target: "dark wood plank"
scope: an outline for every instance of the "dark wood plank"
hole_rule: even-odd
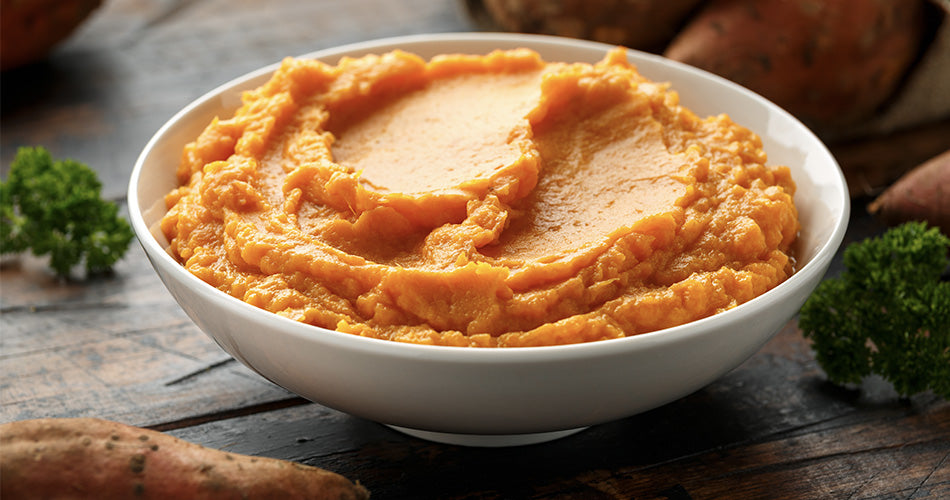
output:
[[[332,469],[365,483],[378,498],[865,498],[950,498],[950,404],[927,394],[900,400],[886,383],[871,378],[861,387],[843,388],[829,385],[793,320],[745,364],[688,397],[639,415],[593,427],[560,441],[516,448],[482,449],[434,444],[406,436],[387,427],[308,402],[272,384],[231,359],[194,326],[163,287],[140,249],[135,245],[111,275],[69,280],[56,279],[38,258],[5,259],[0,266],[0,422],[36,417],[96,416],[161,430],[201,444],[240,453],[281,458]],[[350,42],[403,34],[480,29],[482,25],[466,16],[464,1],[275,0],[264,6],[251,0],[110,0],[78,33],[46,61],[3,75],[0,132],[0,174],[4,175],[18,146],[44,144],[57,156],[86,161],[102,175],[105,196],[122,203],[132,164],[149,137],[178,109],[218,84],[281,58]],[[946,122],[891,136],[831,147],[850,178],[855,204],[846,244],[883,231],[863,208],[880,184],[945,145]],[[840,253],[829,274],[841,271]]]
[[[56,279],[45,267],[45,260],[27,257],[3,265],[0,292],[0,370],[4,375],[0,383],[0,422],[39,416],[61,417],[98,416],[137,425],[146,425],[295,398],[231,359],[187,317],[161,283],[139,247],[134,245],[112,275],[73,281]]]
[[[123,204],[128,177],[139,151],[161,124],[187,103],[223,82],[281,58],[369,38],[424,32],[468,30],[469,22],[457,3],[421,0],[393,3],[367,0],[310,2],[287,0],[269,2],[265,10],[258,2],[204,1],[110,0],[47,60],[3,74],[0,132],[0,174],[5,174],[18,147],[43,144],[57,157],[85,161],[101,175],[104,196]],[[0,371],[11,374],[0,382],[0,421],[36,415],[57,416],[97,415],[139,425],[152,425],[296,399],[236,363],[217,364],[228,357],[192,324],[164,289],[136,244],[112,275],[59,281],[45,268],[45,260],[27,256],[3,261],[0,294]],[[169,385],[169,381],[190,373],[199,374]]]
[[[543,444],[505,449],[471,448],[434,444],[408,437],[386,427],[315,405],[306,405],[169,431],[176,436],[217,448],[292,460],[334,470],[362,482],[381,498],[938,498],[950,488],[950,404],[928,395],[900,401],[884,387],[846,390],[828,385],[809,357],[807,345],[792,325],[746,363],[717,382],[677,402],[619,421],[596,426],[567,438]]]

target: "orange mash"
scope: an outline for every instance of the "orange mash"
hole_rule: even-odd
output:
[[[334,66],[311,60],[286,59],[267,84],[244,95],[242,107],[231,118],[214,120],[196,140],[186,146],[177,173],[181,186],[166,196],[169,211],[161,223],[172,253],[198,278],[248,303],[286,317],[338,331],[395,341],[458,346],[536,346],[585,342],[629,336],[678,325],[728,310],[773,288],[793,272],[789,249],[800,227],[792,200],[794,185],[787,168],[768,166],[759,136],[721,115],[702,119],[679,105],[677,93],[640,75],[618,47],[597,64],[547,63],[531,50],[498,51],[487,55],[443,55],[427,61],[403,51],[343,60]]]

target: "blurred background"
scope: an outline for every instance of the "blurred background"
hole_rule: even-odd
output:
[[[90,163],[102,175],[106,196],[123,199],[127,177],[139,151],[164,121],[190,101],[223,82],[283,58],[351,42],[416,33],[471,31],[505,31],[559,35],[594,40],[659,54],[711,71],[760,93],[796,115],[826,142],[841,164],[855,200],[871,199],[910,169],[950,148],[950,0],[391,0],[268,0],[2,0],[0,59],[2,66],[1,172],[6,172],[18,146],[43,144],[54,154]]]

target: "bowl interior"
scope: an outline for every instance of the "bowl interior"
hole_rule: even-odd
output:
[[[741,87],[709,73],[650,54],[630,51],[629,58],[645,76],[655,81],[669,82],[680,95],[681,102],[700,116],[727,113],[738,123],[760,134],[771,164],[789,165],[798,187],[795,199],[803,228],[795,251],[800,270],[831,244],[836,248],[835,236],[843,232],[842,219],[847,219],[848,197],[841,171],[822,143],[796,120],[766,100]],[[240,104],[241,93],[265,83],[276,68],[275,64],[231,81],[209,92],[178,113],[155,135],[138,160],[130,187],[130,203],[135,220],[148,229],[156,244],[164,248],[167,243],[157,224],[166,212],[163,196],[178,185],[174,173],[184,145],[194,139],[215,116],[228,117]],[[451,52],[486,53],[492,50],[527,46],[539,52],[546,61],[597,62],[610,47],[602,44],[542,36],[499,34],[460,34],[404,37],[357,44],[301,55],[334,63],[344,56],[354,57],[397,49],[413,52],[425,58]]]
[[[802,226],[795,250],[797,273],[764,296],[792,294],[795,300],[802,301],[826,269],[843,237],[849,214],[849,197],[843,174],[832,156],[818,138],[792,116],[758,95],[715,75],[653,55],[630,50],[629,58],[644,76],[658,82],[668,82],[679,93],[681,103],[701,117],[726,113],[736,122],[760,134],[771,164],[788,165],[797,186],[795,200]],[[214,117],[228,117],[240,106],[242,93],[265,83],[280,63],[276,63],[221,85],[197,99],[174,116],[155,134],[138,158],[131,177],[128,197],[132,225],[153,264],[175,273],[175,278],[191,287],[206,288],[212,293],[221,294],[185,271],[166,250],[168,244],[158,225],[166,212],[164,196],[178,185],[175,173],[184,145],[194,140]],[[399,49],[415,53],[425,58],[446,53],[487,53],[492,50],[525,47],[535,50],[547,61],[598,62],[612,46],[593,42],[536,35],[465,33],[400,37],[355,44],[301,55],[333,64],[344,56],[356,57]],[[774,300],[759,297],[733,310],[669,330],[696,330],[689,325],[722,322],[737,311],[759,307]],[[658,331],[619,341],[646,342]],[[234,298],[234,307],[254,309],[256,314],[262,312]],[[499,355],[480,353],[487,359]],[[573,349],[596,349],[573,345]],[[374,340],[360,337],[360,342]],[[401,345],[396,350],[409,348]]]
[[[220,292],[188,273],[166,250],[168,244],[158,225],[166,212],[164,196],[178,185],[175,173],[184,145],[196,138],[214,117],[229,117],[240,104],[241,93],[267,82],[277,63],[236,79],[205,94],[172,117],[147,144],[133,169],[128,194],[130,218],[137,236],[160,276],[194,321],[229,353],[274,382],[309,399],[346,412],[393,425],[433,431],[475,434],[503,434],[556,431],[602,422],[643,411],[688,394],[738,365],[755,351],[792,316],[823,275],[845,233],[850,202],[843,175],[826,147],[798,121],[760,96],[711,74],[652,55],[630,51],[629,58],[648,79],[670,82],[686,106],[701,116],[728,113],[734,121],[760,134],[771,164],[789,165],[798,188],[794,197],[803,227],[796,248],[797,272],[775,289],[730,311],[674,328],[615,340],[574,345],[509,349],[466,349],[402,344],[322,330],[263,311]],[[597,62],[613,46],[571,39],[533,35],[469,33],[399,37],[350,45],[302,55],[334,63],[341,57],[403,49],[426,58],[442,53],[486,53],[496,49],[526,47],[536,50],[546,61]],[[280,343],[259,334],[261,328],[280,331]]]

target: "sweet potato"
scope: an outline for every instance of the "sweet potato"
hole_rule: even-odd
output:
[[[241,455],[208,448],[162,433],[99,419],[78,418],[25,420],[0,425],[0,497],[5,500],[54,498],[141,499],[233,499],[251,498],[366,499],[369,495],[366,489],[333,472],[282,460]]]
[[[819,132],[857,123],[870,117],[892,96],[917,56],[926,34],[925,5],[924,0],[712,0],[673,39],[663,53],[666,57],[693,65],[732,80],[764,96],[803,120]]]
[[[0,0],[0,63],[0,70],[7,70],[33,62],[43,57],[54,47],[68,37],[102,4],[102,0],[34,0],[28,1]]]
[[[484,9],[492,20],[501,28],[508,31],[548,34],[590,39],[607,43],[622,45],[636,49],[658,51],[671,40],[700,0],[589,0],[582,1],[570,0],[484,0]]]
[[[912,220],[923,220],[934,226],[940,227],[943,233],[950,235],[950,149],[932,159],[916,167],[900,178],[869,205],[867,210],[886,224],[893,225]]]

